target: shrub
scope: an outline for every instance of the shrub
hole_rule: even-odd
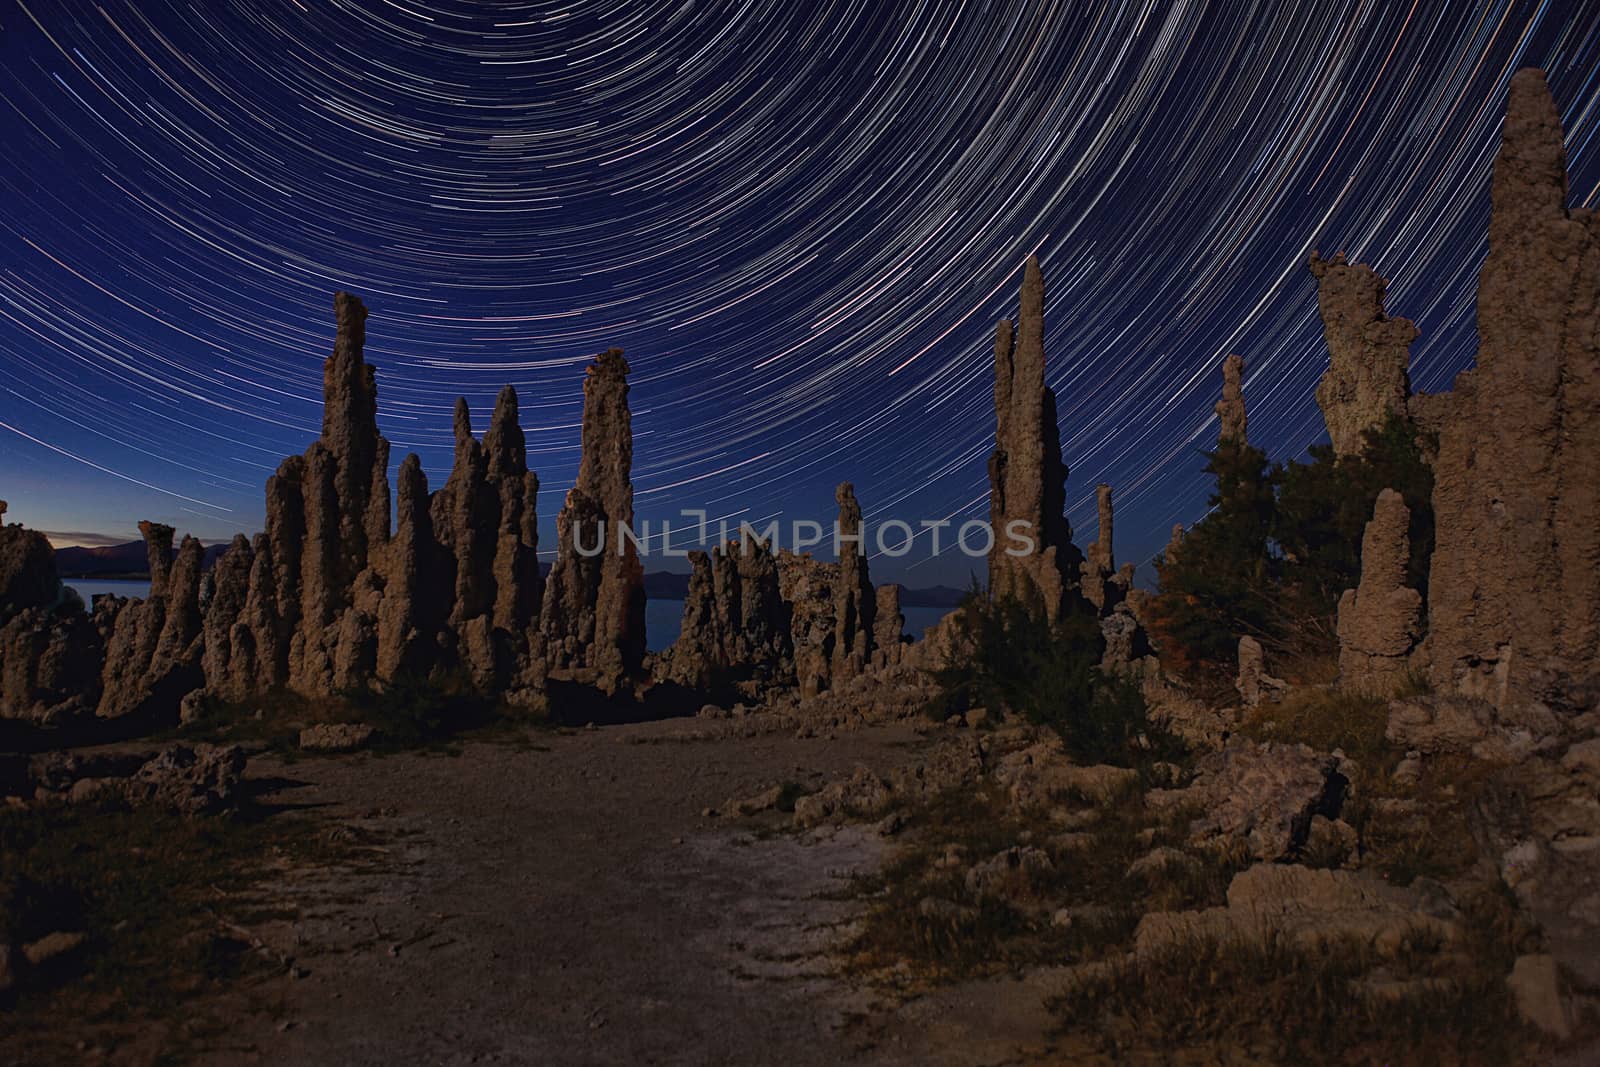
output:
[[[392,749],[412,747],[442,740],[458,732],[487,722],[494,711],[494,702],[474,689],[464,676],[456,673],[423,677],[404,675],[391,680],[380,690],[357,690],[342,694],[361,720],[377,729],[378,745]]]
[[[1191,528],[1174,558],[1157,558],[1160,595],[1152,605],[1153,624],[1167,666],[1185,677],[1200,694],[1230,695],[1239,636],[1252,635],[1276,655],[1312,663],[1337,651],[1336,614],[1342,592],[1359,584],[1361,543],[1378,494],[1386,487],[1400,491],[1411,511],[1409,582],[1426,596],[1427,571],[1433,545],[1432,474],[1422,456],[1429,443],[1403,415],[1395,414],[1381,427],[1367,431],[1365,448],[1360,456],[1337,458],[1329,446],[1312,446],[1309,461],[1269,467],[1265,453],[1244,443],[1225,442],[1209,456],[1206,469],[1216,480],[1209,513]]]
[[[997,718],[1015,715],[1058,731],[1073,757],[1085,762],[1130,763],[1154,733],[1140,688],[1131,680],[1099,670],[1102,648],[1098,625],[1091,615],[1072,615],[1051,625],[1041,607],[1009,597],[992,601],[974,587],[959,609],[961,643],[972,650],[966,659],[934,673],[940,691],[927,710],[937,720],[981,707]]]

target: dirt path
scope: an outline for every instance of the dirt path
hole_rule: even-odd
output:
[[[759,822],[704,817],[701,812],[784,781],[815,782],[865,763],[881,771],[911,758],[924,743],[908,729],[862,731],[834,741],[777,738],[678,742],[684,724],[659,723],[536,737],[537,749],[472,743],[461,756],[407,755],[260,765],[253,772],[295,781],[270,798],[281,803],[318,806],[337,832],[378,843],[383,873],[329,880],[300,872],[276,890],[299,900],[306,919],[269,935],[306,973],[274,980],[263,993],[279,1015],[247,1021],[202,1062],[291,1064],[646,1063],[804,1064],[930,1062],[875,1026],[852,1024],[869,995],[832,978],[819,950],[848,918],[847,905],[821,898],[852,870],[874,865],[884,844],[869,831],[848,830],[804,843],[792,835],[764,833]]]

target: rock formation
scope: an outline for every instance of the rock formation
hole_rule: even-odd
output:
[[[802,698],[812,697],[829,688],[834,644],[838,634],[835,591],[839,580],[839,564],[816,560],[808,554],[796,554],[784,549],[779,552],[778,565],[781,597],[788,606],[796,683]]]
[[[874,617],[876,602],[868,571],[867,561],[861,545],[862,515],[850,482],[837,486],[839,575],[835,590],[835,635],[832,649],[831,680],[839,682],[862,673],[872,662]]]
[[[1308,266],[1319,282],[1318,304],[1330,357],[1330,364],[1315,392],[1336,456],[1358,456],[1364,449],[1366,430],[1379,428],[1391,414],[1406,414],[1409,396],[1409,347],[1419,332],[1408,319],[1388,317],[1383,304],[1387,282],[1368,266],[1348,264],[1342,252],[1329,261],[1312,252]]]
[[[689,553],[691,572],[685,598],[678,637],[671,649],[665,673],[668,679],[691,688],[708,689],[716,672],[722,665],[722,635],[719,623],[719,611],[710,557],[706,552],[697,550]]]
[[[629,368],[620,349],[610,349],[590,365],[584,386],[585,404],[579,477],[558,517],[558,555],[549,578],[541,621],[552,667],[593,671],[595,683],[605,692],[614,692],[639,670],[645,648],[643,573],[635,545],[623,532],[633,524],[632,439],[627,380]]]
[[[15,719],[47,726],[88,715],[98,701],[102,639],[99,631],[76,598],[63,589],[57,574],[53,549],[45,535],[17,524],[3,525],[6,503],[0,500],[0,720]]]
[[[873,663],[876,670],[903,663],[906,646],[903,640],[905,618],[901,610],[900,597],[902,590],[898,584],[889,583],[876,587],[873,629]]]
[[[694,688],[709,688],[724,682],[752,680],[766,683],[793,682],[793,671],[789,658],[789,612],[781,597],[778,563],[767,544],[747,531],[739,541],[732,540],[708,553],[690,552],[691,574],[678,638],[664,658],[666,678]]]
[[[1339,684],[1342,689],[1383,698],[1391,697],[1408,676],[1410,654],[1417,643],[1421,593],[1405,584],[1410,552],[1409,528],[1410,512],[1399,493],[1389,488],[1380,493],[1363,538],[1361,579],[1358,588],[1344,592],[1338,607],[1338,634],[1340,643]]]
[[[1214,407],[1219,421],[1219,444],[1231,441],[1241,443],[1247,443],[1248,418],[1242,388],[1244,361],[1238,354],[1229,354],[1223,362],[1224,385],[1222,397]]]
[[[989,461],[990,520],[995,540],[989,554],[989,590],[992,597],[1012,596],[1039,601],[1050,619],[1058,619],[1068,604],[1068,584],[1075,585],[1080,558],[1070,539],[1071,532],[1064,513],[1066,468],[1061,456],[1055,393],[1045,384],[1043,338],[1044,285],[1037,259],[1030,256],[1025,266],[1021,291],[1019,328],[1014,338],[1011,322],[1003,320],[997,325],[995,345],[996,447]],[[1034,542],[1031,553],[1008,555],[1012,529]]]
[[[1595,326],[1600,289],[1600,221],[1592,211],[1568,211],[1563,137],[1556,109],[1540,71],[1528,69],[1514,75],[1493,180],[1488,256],[1479,276],[1477,308],[1479,344],[1476,366],[1456,378],[1450,417],[1441,428],[1433,497],[1437,534],[1429,581],[1431,677],[1437,690],[1482,696],[1501,706],[1553,698],[1562,687],[1595,675],[1600,657],[1600,416],[1600,343]]]
[[[151,594],[146,600],[107,599],[103,608],[97,607],[95,618],[103,629],[104,655],[96,714],[105,719],[139,715],[155,720],[176,720],[179,700],[202,682],[203,633],[198,598],[202,550],[199,541],[187,536],[174,562],[170,553],[174,532],[171,526],[142,521],[138,526],[145,537],[151,572]]]
[[[1274,698],[1286,687],[1287,683],[1266,673],[1264,651],[1259,641],[1249,635],[1239,638],[1237,658],[1238,668],[1235,686],[1245,707],[1254,707],[1269,699]]]
[[[1116,591],[1112,586],[1115,567],[1112,539],[1113,533],[1112,490],[1109,485],[1102,483],[1096,487],[1098,518],[1098,539],[1087,546],[1080,569],[1081,577],[1080,586],[1083,597],[1102,615],[1116,603]]]

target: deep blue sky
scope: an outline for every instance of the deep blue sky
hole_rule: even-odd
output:
[[[1222,355],[1245,355],[1252,438],[1283,458],[1323,437],[1311,391],[1326,362],[1306,254],[1344,250],[1391,278],[1389,309],[1419,322],[1413,379],[1440,390],[1473,358],[1473,286],[1485,249],[1489,173],[1510,73],[1525,64],[1545,67],[1565,121],[1574,206],[1600,200],[1600,5],[1300,3],[1296,4],[807,3],[123,2],[0,2],[0,490],[15,520],[53,532],[132,540],[138,518],[160,519],[209,540],[259,528],[265,476],[315,436],[334,289],[358,292],[370,306],[368,358],[379,367],[380,425],[400,457],[415,449],[436,486],[449,468],[451,399],[465,394],[481,427],[501,383],[519,387],[548,548],[556,512],[576,473],[583,365],[590,354],[618,344],[632,362],[640,517],[699,507],[738,519],[831,518],[833,484],[852,479],[870,520],[985,516],[994,319],[1014,312],[1020,261],[1037,250],[1048,278],[1046,353],[1060,404],[1073,524],[1088,541],[1096,481],[1116,487],[1118,558],[1142,562],[1205,507],[1197,450],[1211,443]],[[915,566],[879,558],[873,573],[919,585],[962,581],[973,561],[953,553]]]

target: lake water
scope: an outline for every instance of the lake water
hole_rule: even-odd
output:
[[[143,598],[148,596],[150,585],[149,580],[65,579],[63,584],[77,591],[86,606],[92,606],[93,595],[110,594],[119,596]]]
[[[660,651],[673,643],[678,636],[683,608],[682,600],[647,600],[646,609],[646,628],[648,648],[652,651]],[[63,583],[77,591],[86,605],[92,605],[92,597],[99,594],[112,594],[125,597],[146,597],[149,591],[149,582],[145,580],[116,580],[70,579]],[[952,609],[921,607],[904,607],[902,612],[906,620],[906,632],[919,641],[926,628],[936,623]]]

